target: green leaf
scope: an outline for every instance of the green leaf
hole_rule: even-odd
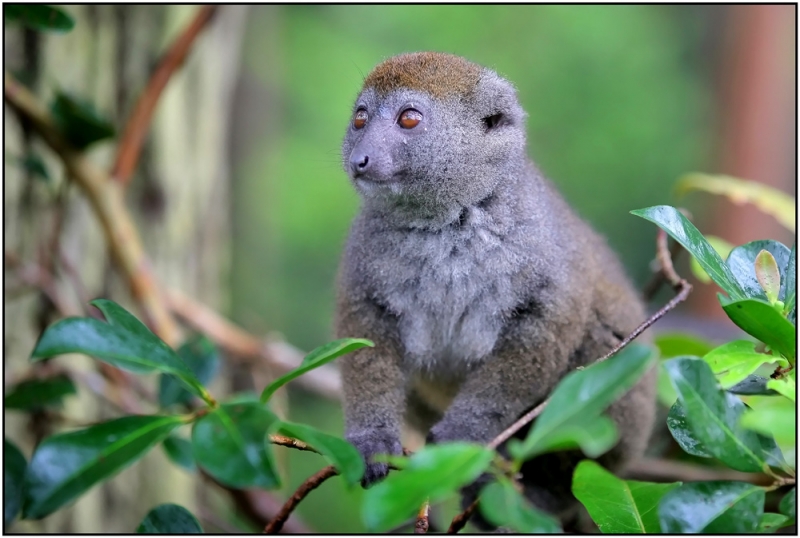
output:
[[[761,533],[771,533],[782,527],[787,526],[789,519],[788,517],[782,514],[764,513],[760,521],[756,532]]]
[[[139,374],[160,371],[170,373],[181,378],[193,393],[201,397],[207,396],[206,391],[192,373],[173,350],[133,316],[112,301],[97,300],[92,303],[102,311],[108,321],[108,324],[92,318],[68,318],[58,321],[45,330],[32,353],[32,359],[42,359],[68,353],[83,353],[97,358],[114,366]]]
[[[695,358],[677,358],[664,362],[678,395],[678,400],[684,410],[684,419],[692,438],[697,440],[704,450],[734,469],[747,472],[768,472],[768,465],[779,466],[782,462],[782,456],[775,442],[771,439],[747,430],[739,425],[739,420],[746,408],[739,398],[720,389],[709,366],[703,361]]]
[[[73,501],[96,484],[108,479],[140,458],[153,446],[164,439],[171,431],[183,423],[183,418],[174,416],[128,416],[92,426],[88,429],[47,437],[37,448],[33,455],[26,474],[23,518],[38,519],[46,516]]]
[[[741,395],[773,395],[778,394],[773,390],[768,388],[767,385],[769,379],[756,375],[750,375],[739,383],[727,389],[728,392]]]
[[[83,98],[58,91],[50,107],[55,122],[69,142],[77,149],[82,150],[94,143],[115,136],[115,129],[113,124],[99,114],[93,104]]]
[[[670,534],[679,533],[702,533],[721,534],[754,533],[758,527],[763,513],[765,494],[763,489],[751,484],[729,481],[688,482],[667,493],[660,502],[658,511],[662,532]]]
[[[663,484],[621,480],[595,462],[584,459],[577,467],[573,476],[572,491],[576,498],[584,505],[601,532],[608,534],[640,533],[657,534],[661,532],[658,516],[656,509],[661,499],[666,493],[679,486],[680,482]]]
[[[535,508],[518,492],[510,481],[504,477],[487,485],[481,492],[479,508],[486,520],[495,525],[509,528],[516,533],[528,534],[535,533],[553,534],[562,532],[559,522],[550,515]]]
[[[277,432],[281,434],[298,439],[307,443],[316,449],[335,466],[346,482],[350,485],[356,485],[361,479],[365,471],[364,461],[356,448],[346,441],[337,437],[329,435],[314,428],[305,425],[286,422],[281,422]]]
[[[208,384],[214,377],[219,369],[219,355],[213,343],[206,336],[199,335],[185,342],[177,351],[179,357],[202,385]],[[186,390],[180,379],[168,374],[162,374],[159,380],[159,404],[163,407],[178,404],[185,404],[191,402],[192,394]]]
[[[786,376],[779,379],[772,379],[768,380],[766,385],[768,389],[771,389],[790,399],[792,402],[796,402],[796,380],[791,376]]]
[[[550,402],[536,421],[524,441],[516,445],[512,455],[517,459],[528,459],[548,449],[552,444],[552,439],[556,438],[561,444],[571,435],[574,443],[585,448],[586,436],[581,434],[579,430],[586,427],[592,418],[596,418],[612,403],[628,391],[644,374],[652,365],[656,356],[649,347],[634,342],[606,361],[593,364],[583,369],[570,373],[558,384],[550,398]],[[607,429],[603,433],[607,436]]]
[[[191,472],[196,471],[196,465],[192,453],[192,446],[189,441],[176,435],[170,435],[163,441],[162,446],[167,456],[172,462],[185,469]]]
[[[710,235],[705,235],[705,237],[708,242],[720,256],[724,260],[735,246],[720,237]],[[702,267],[695,257],[690,257],[690,268],[695,277],[701,282],[706,284],[712,281],[710,277]]]
[[[3,5],[4,22],[18,22],[23,25],[36,30],[48,30],[58,32],[65,32],[70,30],[74,27],[75,23],[73,18],[60,8],[45,5],[35,4],[7,4]]]
[[[788,517],[791,522],[796,521],[796,510],[797,506],[796,493],[796,487],[793,487],[781,500],[779,506],[779,511]]]
[[[329,343],[319,347],[308,354],[303,360],[300,366],[277,379],[268,385],[263,391],[260,399],[263,404],[271,397],[274,392],[287,383],[305,373],[331,361],[340,356],[364,347],[375,347],[372,342],[364,339],[344,338]]]
[[[655,344],[659,349],[661,359],[667,359],[684,355],[703,356],[709,352],[715,347],[713,343],[688,333],[673,332],[675,333],[664,333],[660,334],[655,337]]]
[[[755,262],[755,275],[769,303],[773,304],[777,301],[781,285],[781,278],[777,263],[773,255],[766,250],[761,250],[756,257]]]
[[[149,511],[137,529],[136,533],[145,534],[202,534],[203,530],[196,518],[184,507],[174,504],[162,504]]]
[[[192,443],[193,455],[197,464],[219,481],[234,488],[258,487],[269,489],[280,487],[280,479],[277,473],[271,447],[266,438],[278,423],[277,417],[260,403],[243,401],[236,403],[226,403],[210,412],[198,420],[194,425],[192,433]]]
[[[743,330],[766,344],[772,349],[779,352],[793,364],[795,360],[796,334],[794,325],[786,318],[781,315],[772,305],[757,299],[748,299],[723,304],[723,308],[730,319]]]
[[[392,473],[384,480],[366,491],[362,508],[362,520],[368,529],[375,532],[382,532],[395,527],[414,515],[427,499],[432,504],[451,496],[462,487],[472,482],[487,469],[494,456],[494,452],[483,446],[465,443],[448,443],[425,447],[410,457],[409,464],[405,470]]]
[[[794,403],[786,398],[764,397],[759,399],[751,398],[747,401],[755,408],[748,411],[741,416],[740,427],[773,437],[779,446],[788,449],[795,446],[796,426],[796,408]]]
[[[57,407],[61,405],[64,397],[78,393],[71,379],[65,375],[58,375],[50,378],[30,380],[21,382],[11,388],[4,398],[4,408],[9,409],[32,410],[48,407]]]
[[[774,266],[770,269],[771,273],[777,270],[777,274],[772,274],[771,278],[778,280],[769,286],[777,288],[776,299],[784,299],[780,282],[786,279],[786,274],[781,272],[778,268],[785,270],[789,261],[790,255],[789,249],[779,242],[770,240],[759,240],[742,245],[731,250],[726,262],[745,293],[745,298],[756,298],[768,301],[767,295],[762,285],[759,281],[756,266],[760,252],[765,251],[773,257]],[[762,256],[762,263],[766,260]]]
[[[713,457],[698,439],[694,437],[687,423],[685,409],[680,402],[675,402],[670,409],[667,418],[667,426],[674,439],[683,450],[690,455],[709,458]]]
[[[734,299],[742,299],[746,296],[735,277],[719,255],[692,223],[674,207],[662,205],[631,211],[631,213],[651,221],[658,225],[678,242],[693,256],[712,279],[718,285]]]
[[[24,456],[17,446],[4,437],[4,491],[3,495],[4,503],[4,527],[8,527],[16,517],[20,510],[22,503],[25,472],[27,466],[27,462]]]
[[[679,179],[675,186],[676,194],[681,195],[692,190],[700,190],[725,196],[738,205],[745,203],[752,203],[762,211],[774,217],[785,227],[791,231],[795,231],[795,199],[779,190],[760,182],[745,180],[729,176],[704,174],[695,172],[686,175]]]
[[[587,457],[598,457],[614,446],[618,440],[618,431],[613,421],[607,417],[600,415],[588,414],[584,416],[577,416],[561,425],[543,438],[536,446],[536,453],[552,452],[576,448],[580,448]],[[531,457],[523,452],[523,444],[515,439],[509,445],[509,451],[515,459],[522,460]]]
[[[779,362],[784,366],[788,366],[788,362],[781,358],[756,352],[754,343],[746,340],[737,340],[725,344],[716,348],[704,356],[703,360],[708,363],[723,388],[729,388],[741,382],[758,369],[762,364]]]
[[[796,242],[791,249],[790,256],[785,269],[782,273],[786,276],[782,279],[781,298],[784,302],[784,314],[792,313],[795,309],[796,301],[796,278],[797,274],[796,259]]]

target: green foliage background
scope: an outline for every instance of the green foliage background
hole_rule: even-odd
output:
[[[666,202],[675,179],[685,171],[707,168],[711,138],[710,61],[702,39],[714,17],[713,9],[686,6],[264,6],[251,8],[243,51],[244,81],[266,101],[266,110],[244,109],[233,121],[250,122],[251,128],[235,144],[233,311],[236,320],[257,332],[274,329],[305,350],[329,340],[336,268],[348,226],[359,202],[340,166],[339,146],[363,77],[382,59],[405,51],[434,50],[455,53],[492,68],[513,81],[528,114],[529,153],[578,211],[607,237],[639,284],[645,280],[653,250],[653,230],[628,214],[628,210]],[[343,532],[360,532],[355,504],[361,491],[346,492],[342,481],[329,481],[302,503],[299,511],[310,524]],[[292,393],[292,419],[341,434],[340,411],[303,393]],[[291,476],[287,494],[315,470],[316,459],[290,451]]]

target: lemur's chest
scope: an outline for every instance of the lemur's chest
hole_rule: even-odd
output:
[[[395,248],[385,250],[386,254],[378,254],[373,265],[380,300],[397,318],[399,334],[405,349],[406,359],[413,368],[435,375],[439,372],[458,375],[472,364],[486,357],[493,349],[501,332],[506,315],[518,303],[514,283],[519,274],[522,260],[519,250],[489,229],[476,227],[438,233],[399,234],[389,239]]]

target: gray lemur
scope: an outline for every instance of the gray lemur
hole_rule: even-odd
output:
[[[565,374],[602,356],[646,318],[643,305],[605,241],[580,219],[526,156],[525,116],[512,85],[493,71],[453,55],[425,52],[399,55],[382,62],[364,79],[343,144],[344,167],[364,202],[350,232],[340,270],[336,319],[337,335],[370,338],[376,344],[342,358],[346,436],[369,463],[362,483],[367,486],[387,475],[388,465],[369,461],[374,454],[401,454],[401,425],[404,421],[434,443],[458,440],[488,443],[528,410],[545,399]],[[652,371],[608,411],[620,430],[619,444],[599,460],[613,470],[643,452],[655,418],[654,377]],[[522,471],[527,496],[540,507],[563,516],[574,504],[570,491],[571,474],[579,453],[548,454],[527,462]]]

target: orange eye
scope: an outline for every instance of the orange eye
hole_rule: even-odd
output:
[[[365,125],[367,121],[368,117],[367,111],[363,109],[359,109],[355,114],[353,121],[353,125],[355,129],[362,129]]]
[[[413,109],[406,109],[400,116],[398,122],[401,127],[405,129],[411,129],[417,126],[423,118],[422,114],[418,111]]]

